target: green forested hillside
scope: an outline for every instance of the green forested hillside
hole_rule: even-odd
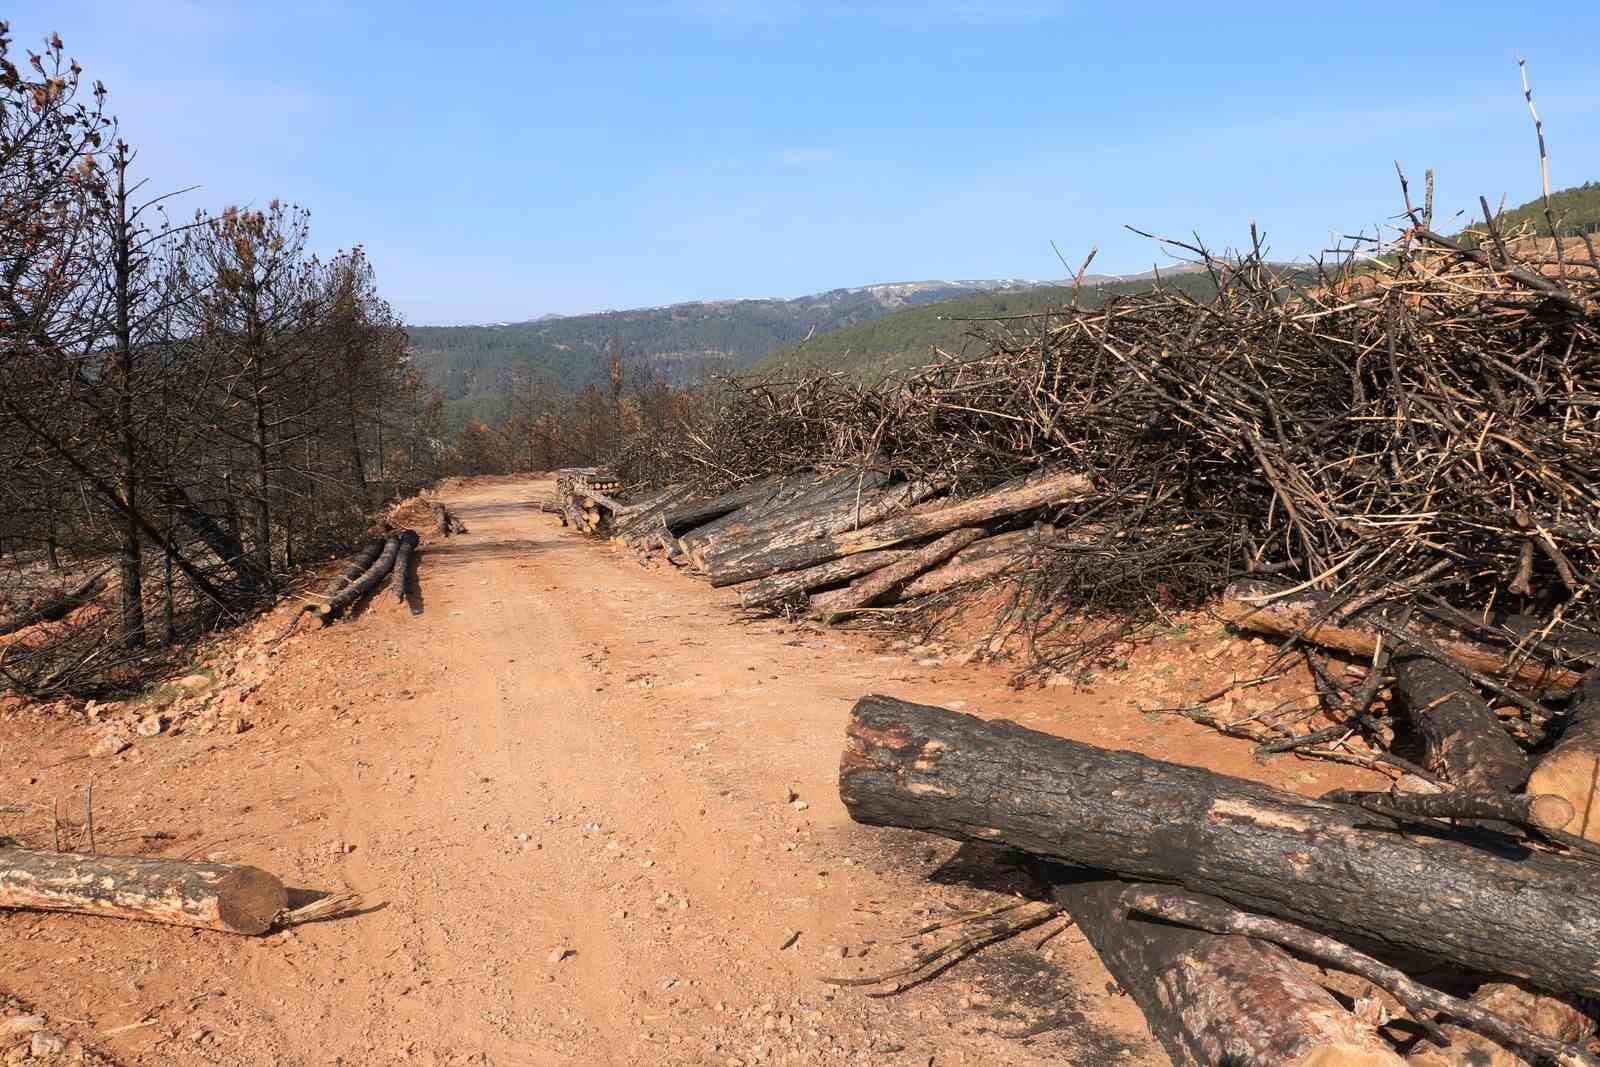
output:
[[[971,354],[983,343],[974,336],[979,328],[992,329],[998,324],[968,321],[1018,315],[1045,314],[1072,301],[1072,289],[1052,286],[1020,292],[988,294],[945,300],[934,304],[902,310],[876,320],[818,335],[801,344],[784,347],[750,367],[750,374],[769,378],[809,370],[838,371],[873,379],[936,359],[936,349],[956,355]],[[1150,280],[1106,282],[1084,287],[1079,301],[1091,307],[1124,293],[1147,291],[1155,283]],[[1191,271],[1163,278],[1162,284],[1180,289],[1199,299],[1208,299],[1216,292],[1207,273]]]
[[[738,371],[785,344],[923,304],[1000,287],[1033,283],[937,282],[844,289],[791,300],[745,300],[697,303],[482,326],[409,328],[412,355],[420,370],[443,390],[449,411],[458,421],[465,416],[493,418],[503,414],[507,398],[530,373],[541,388],[569,393],[606,383],[612,356],[620,356],[631,379],[647,378],[678,386],[700,381],[712,373]]]
[[[1600,182],[1593,181],[1552,193],[1550,199],[1550,206],[1559,232],[1565,235],[1583,232],[1600,232]],[[1497,222],[1503,227],[1509,229],[1524,225],[1533,225],[1541,234],[1549,233],[1542,196],[1504,212],[1497,217]]]

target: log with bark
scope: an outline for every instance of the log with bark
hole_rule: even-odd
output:
[[[414,553],[419,541],[419,536],[414,530],[404,530],[401,535],[392,572],[392,583],[396,600],[403,603],[407,596]]]
[[[347,585],[361,576],[381,554],[386,540],[384,536],[373,536],[367,540],[345,568],[329,584],[324,593],[325,597],[331,598]]]
[[[913,578],[942,562],[983,537],[985,531],[980,527],[971,527],[950,532],[871,573],[851,586],[847,595],[832,603],[818,615],[830,624],[835,624],[855,613],[865,610]]]
[[[1136,1001],[1150,1029],[1177,1067],[1214,1067],[1221,1064],[1256,1067],[1398,1067],[1406,1062],[1368,1026],[1361,1023],[1277,945],[1241,936],[1221,936],[1128,915],[1122,895],[1137,885],[1046,865],[1040,873],[1047,878],[1053,898],[1065,908],[1121,988]]]
[[[1089,477],[1073,471],[1057,471],[940,507],[895,516],[858,529],[844,530],[798,544],[783,544],[708,567],[711,583],[718,587],[811,566],[848,555],[886,548],[1054,504],[1084,499],[1094,492]]]
[[[1077,742],[880,695],[859,700],[852,713],[840,775],[840,792],[852,817],[861,823],[912,828],[960,840],[1005,844],[1035,856],[1109,871],[1127,879],[1171,882],[1349,939],[1404,948],[1490,973],[1513,974],[1555,991],[1600,994],[1600,884],[1588,863],[1534,852],[1516,858],[1459,838],[1441,825],[1437,833],[1409,834],[1359,808],[1307,799],[1237,778]]]
[[[808,501],[774,513],[747,529],[730,533],[719,541],[695,552],[696,563],[705,571],[735,566],[754,556],[764,556],[839,533],[860,529],[910,509],[941,491],[939,484],[926,482],[902,482],[873,489],[849,487],[820,501]]]
[[[1334,803],[1355,805],[1385,814],[1407,815],[1423,818],[1496,822],[1546,831],[1563,829],[1573,818],[1574,810],[1570,802],[1557,795],[1513,794],[1492,790],[1450,790],[1428,793],[1357,791],[1338,789],[1324,794],[1322,799]]]
[[[912,549],[888,549],[883,551],[861,553],[814,566],[761,579],[741,588],[739,592],[741,607],[752,608],[780,602],[792,596],[852,579],[879,569],[906,557]]]
[[[881,599],[879,603],[900,603],[997,578],[1015,570],[1027,559],[1030,546],[1053,533],[1053,526],[1042,524],[1034,528],[1006,532],[983,538],[959,552],[949,560],[913,578]],[[828,611],[848,595],[848,589],[834,589],[815,594],[810,600],[811,609],[819,613]],[[893,558],[904,555],[909,549],[883,550]],[[780,581],[787,576],[781,575],[766,581]],[[843,563],[855,557],[846,557],[834,563]],[[835,564],[825,564],[814,569],[818,570]]]
[[[43,622],[57,621],[90,602],[104,590],[106,570],[102,570],[72,590],[50,598],[8,618],[0,620],[0,636],[7,635]]]
[[[1529,762],[1482,697],[1462,675],[1415,649],[1403,648],[1392,655],[1390,662],[1398,704],[1424,739],[1428,767],[1459,788],[1511,791],[1521,787],[1529,775]]]
[[[683,550],[702,567],[710,556],[737,555],[778,538],[793,537],[806,538],[815,525],[840,522],[839,513],[852,513],[859,507],[870,507],[879,493],[888,487],[892,476],[886,471],[871,469],[820,478],[788,479],[766,496],[719,519],[680,535],[679,542]],[[906,498],[903,488],[893,497],[896,504]]]
[[[316,606],[324,625],[331,623],[362,598],[377,588],[391,571],[398,556],[400,543],[404,533],[410,531],[397,531],[389,534],[385,539],[383,548],[378,557],[361,575],[323,603]]]
[[[1594,669],[1582,680],[1567,711],[1566,724],[1553,748],[1536,764],[1526,785],[1529,792],[1561,796],[1573,805],[1577,817],[1567,830],[1592,841],[1600,841],[1600,747],[1600,669]]]
[[[716,496],[681,501],[663,510],[661,517],[666,529],[674,535],[682,534],[746,507],[768,498],[784,484],[784,477],[776,476],[760,479]]]
[[[173,859],[98,856],[0,847],[0,907],[77,912],[252,935],[266,932],[287,904],[286,890],[277,878],[255,867]]]
[[[1284,637],[1297,636],[1310,643],[1371,660],[1380,639],[1393,638],[1361,612],[1353,618],[1334,621],[1331,603],[1322,594],[1304,591],[1283,595],[1286,591],[1272,582],[1247,578],[1227,587],[1217,611],[1222,618],[1240,628]],[[1425,635],[1430,644],[1469,669],[1496,676],[1515,666],[1510,681],[1535,688],[1566,688],[1576,685],[1581,675],[1570,669],[1514,656],[1510,648],[1502,648],[1456,633],[1432,628]]]

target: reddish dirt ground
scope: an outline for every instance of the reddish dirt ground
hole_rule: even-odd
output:
[[[1135,1010],[1076,932],[1012,940],[901,996],[878,1000],[820,979],[892,971],[914,954],[902,936],[923,924],[1001,903],[1018,880],[992,857],[945,841],[851,824],[837,796],[836,769],[848,707],[865,692],[883,692],[1312,792],[1384,781],[1363,771],[1288,758],[1257,764],[1248,746],[1182,720],[1140,712],[1258,672],[1269,650],[1192,619],[1118,670],[1078,685],[1012,690],[1001,668],[965,664],[951,644],[893,648],[870,636],[737,614],[734,595],[569,535],[528,503],[545,483],[505,481],[445,490],[471,532],[420,552],[420,600],[406,609],[385,592],[354,619],[267,646],[289,618],[290,604],[203,652],[196,665],[213,683],[165,709],[178,727],[148,738],[127,731],[153,704],[81,709],[13,709],[0,720],[0,800],[35,810],[0,816],[0,833],[48,847],[51,800],[75,812],[91,778],[99,849],[255,863],[299,890],[362,892],[362,912],[254,939],[72,915],[0,912],[0,987],[28,1001],[69,1048],[96,1050],[123,1064],[953,1064],[1166,1063]],[[135,743],[115,757],[87,755],[113,726]],[[1297,691],[1267,687],[1241,695],[1271,708]]]

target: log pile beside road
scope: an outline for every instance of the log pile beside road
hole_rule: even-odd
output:
[[[665,560],[717,586],[734,586],[745,608],[805,610],[832,624],[887,606],[989,580],[1021,565],[1040,536],[1053,530],[1038,521],[1051,510],[1093,495],[1091,480],[1073,470],[1043,471],[970,496],[952,497],[942,485],[908,480],[889,471],[871,468],[828,475],[812,472],[762,479],[733,491],[698,495],[683,487],[670,487],[627,504],[594,489],[574,489],[564,508],[569,523],[586,532],[602,531],[640,556]]]

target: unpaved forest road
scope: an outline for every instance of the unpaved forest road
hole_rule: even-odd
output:
[[[870,690],[1017,718],[1093,739],[1130,715],[1102,698],[1061,689],[1013,694],[990,672],[878,654],[864,637],[736,617],[732,596],[571,535],[527,504],[539,484],[525,481],[446,491],[471,531],[420,555],[421,614],[406,611],[383,592],[362,616],[322,632],[308,626],[269,658],[258,641],[243,646],[223,684],[262,680],[243,708],[252,730],[154,737],[113,761],[85,760],[86,729],[28,725],[24,800],[69,797],[93,774],[101,850],[220,857],[267,867],[296,888],[363,890],[373,911],[256,940],[84,917],[0,912],[0,984],[30,999],[64,1030],[130,1064],[1033,1064],[1166,1063],[1128,998],[1107,991],[1107,974],[1074,930],[1040,949],[1026,936],[903,996],[880,1001],[820,983],[819,976],[891,971],[911,956],[896,937],[949,911],[1002,904],[994,869],[945,841],[852,825],[837,796],[836,769],[850,703]],[[1129,746],[1215,766],[1219,738],[1168,726]],[[256,627],[262,636],[281,629],[286,607]],[[0,740],[20,751],[25,731],[14,725]]]

